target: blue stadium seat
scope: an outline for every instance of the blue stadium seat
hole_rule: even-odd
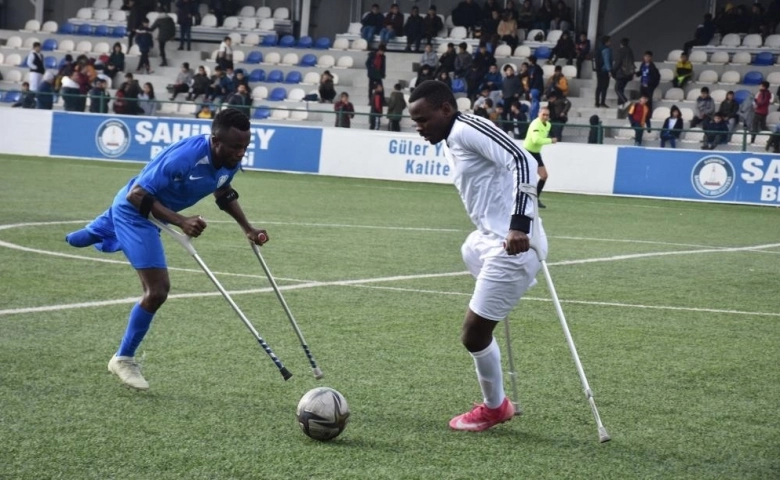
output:
[[[300,61],[300,65],[306,67],[312,67],[316,66],[317,60],[317,56],[313,54],[307,54],[303,55]]]
[[[329,49],[331,46],[331,40],[327,37],[321,37],[316,40],[315,44],[315,48],[320,49]]]
[[[245,63],[252,64],[258,64],[262,62],[263,60],[263,56],[262,52],[258,51],[252,51],[247,55],[245,59]]]
[[[49,39],[45,39],[42,43],[42,47],[41,47],[43,51],[53,51],[57,49],[58,45],[58,43],[56,39],[52,38],[47,38]]]
[[[752,93],[748,90],[737,90],[735,93],[735,101],[739,104],[740,104],[744,101],[752,97]]]
[[[743,78],[743,85],[757,85],[761,84],[764,80],[763,74],[758,71],[750,71],[745,74]]]
[[[284,75],[282,71],[280,70],[274,70],[270,71],[267,77],[266,81],[270,83],[282,83],[284,79]]]
[[[770,66],[774,64],[774,56],[772,52],[766,51],[765,52],[761,52],[757,54],[752,64],[760,66]]]
[[[284,35],[279,41],[279,47],[290,48],[294,47],[295,45],[295,38],[291,35]]]
[[[249,75],[248,81],[253,82],[264,82],[266,78],[266,74],[264,70],[262,69],[254,69]]]
[[[312,48],[313,44],[313,39],[309,36],[303,36],[298,40],[297,45],[300,48]]]
[[[270,109],[266,106],[259,106],[255,111],[253,117],[255,119],[260,119],[260,120],[269,118],[271,114],[271,113]]]
[[[267,35],[263,37],[260,45],[268,47],[272,46],[276,46],[277,42],[277,36],[275,35]]]
[[[109,27],[105,25],[100,25],[96,27],[93,33],[94,36],[108,37],[110,33]]]
[[[124,26],[117,26],[113,28],[113,29],[110,33],[112,37],[117,38],[121,38],[127,35],[126,27]]]
[[[287,93],[285,89],[281,87],[277,87],[272,90],[268,98],[268,100],[273,101],[282,101],[286,99],[286,97]]]
[[[534,53],[537,59],[547,59],[551,58],[552,54],[550,48],[546,46],[539,46],[541,47],[537,47]]]
[[[17,91],[10,91],[5,93],[2,98],[2,102],[9,103],[14,103],[18,101],[21,97],[21,92]]]
[[[87,36],[92,35],[93,29],[92,25],[87,24],[83,24],[78,27],[77,32],[78,35],[83,35]]]
[[[44,65],[46,69],[58,69],[58,65],[59,63],[56,57],[52,56],[46,56],[44,60]]]
[[[63,34],[69,35],[74,34],[76,29],[75,28],[73,24],[67,23],[63,23],[63,24],[59,26],[58,33]]]
[[[452,92],[455,93],[465,93],[467,92],[467,88],[466,84],[464,80],[459,78],[457,78],[452,80]]]
[[[292,70],[294,71],[287,72],[289,73],[287,74],[284,82],[288,84],[296,84],[301,83],[302,79],[302,75],[301,72]]]

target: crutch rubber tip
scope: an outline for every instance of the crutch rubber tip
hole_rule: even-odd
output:
[[[280,373],[281,373],[285,381],[292,377],[294,375],[285,367],[284,367],[280,369]]]
[[[612,439],[606,430],[606,429],[602,428],[600,429],[599,430],[599,439],[600,443],[604,443],[608,442]]]
[[[317,380],[324,378],[324,374],[321,370],[321,369],[317,367],[318,368],[313,368],[313,372],[315,379],[319,379]]]

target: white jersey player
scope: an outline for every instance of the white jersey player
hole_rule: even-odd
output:
[[[425,81],[414,89],[409,102],[409,111],[419,133],[431,144],[446,141],[445,154],[453,170],[454,182],[476,230],[469,235],[462,247],[462,256],[469,270],[477,280],[462,329],[462,342],[474,359],[484,401],[469,412],[453,417],[449,426],[456,430],[481,431],[511,419],[515,408],[504,392],[500,351],[493,334],[494,328],[507,316],[523,295],[535,282],[535,277],[541,266],[536,254],[529,250],[529,236],[533,236],[536,245],[546,253],[547,241],[540,221],[540,231],[532,231],[535,215],[533,199],[525,191],[536,192],[537,165],[533,156],[513,142],[506,134],[487,119],[458,112],[455,99],[449,87],[442,82]]]

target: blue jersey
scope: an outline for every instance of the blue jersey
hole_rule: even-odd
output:
[[[187,138],[175,143],[155,157],[151,162],[118,193],[113,204],[126,212],[129,208],[136,212],[136,208],[127,201],[126,197],[131,188],[137,185],[156,197],[157,201],[172,210],[178,212],[193,205],[219,188],[230,184],[239,167],[232,169],[224,168],[215,168],[212,163],[210,135],[200,135]]]

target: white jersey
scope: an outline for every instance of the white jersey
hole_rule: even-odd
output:
[[[505,239],[513,216],[522,216],[532,220],[535,216],[533,200],[518,186],[527,185],[536,186],[538,180],[536,160],[525,150],[514,142],[508,135],[489,120],[473,115],[457,113],[446,141],[445,155],[453,170],[454,184],[459,192],[467,212],[477,230],[485,234],[493,234]]]

